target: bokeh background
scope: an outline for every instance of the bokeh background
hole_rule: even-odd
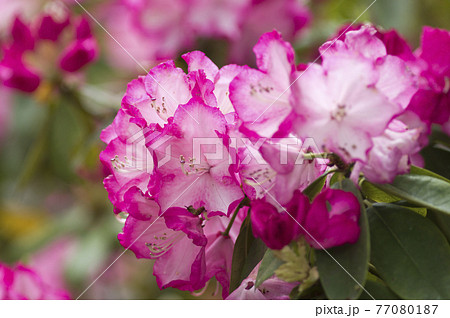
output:
[[[110,124],[120,106],[121,99],[130,80],[145,73],[108,35],[102,28],[89,18],[94,35],[99,43],[99,59],[83,69],[81,78],[65,78],[65,84],[46,81],[31,95],[0,85],[0,262],[12,266],[19,262],[35,269],[70,292],[71,298],[77,298],[123,251],[116,237],[122,226],[121,220],[116,218],[102,183],[103,171],[97,158],[104,146],[99,139],[100,131]],[[137,260],[132,252],[127,251],[82,295],[81,299],[207,299],[220,297],[213,282],[200,297],[173,289],[159,291],[152,273],[152,261]],[[357,22],[369,22],[387,29],[395,28],[415,47],[419,46],[422,27],[426,25],[450,30],[450,1],[436,0],[378,0]],[[350,23],[373,2],[368,0],[312,0],[304,2],[311,14],[311,21],[292,40],[298,56],[298,62],[312,62],[317,56],[317,49],[343,25]],[[173,54],[178,66],[185,68],[180,55],[189,50],[202,49],[219,67],[230,61],[232,46],[226,38],[213,36],[198,36],[189,45],[178,50]],[[93,1],[85,0],[82,4],[111,34],[119,39],[131,31],[118,26],[120,11],[113,10],[116,0]],[[441,152],[431,144],[424,152],[427,168],[449,177],[448,152]],[[238,39],[246,50],[240,62],[254,66],[254,61],[250,49],[256,42],[249,37]],[[14,11],[24,16],[39,14],[40,7],[31,13],[25,12],[33,0],[22,0],[26,5]],[[70,1],[65,3],[75,16],[85,14],[82,8]],[[0,43],[9,36],[9,25],[0,24]],[[279,22],[266,19],[263,25],[267,32],[277,27]],[[156,61],[136,59],[148,70]],[[8,6],[7,1],[0,0],[0,12]],[[175,28],[178,36],[184,37],[183,30]],[[150,46],[162,44],[149,38]],[[145,38],[138,46],[146,47]]]

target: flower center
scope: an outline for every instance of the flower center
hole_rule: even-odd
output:
[[[338,104],[336,109],[330,114],[331,120],[335,120],[339,122],[342,121],[347,114],[346,113],[346,105],[340,104]]]
[[[190,158],[190,156],[187,162],[185,156],[181,155],[180,156],[181,171],[187,176],[192,175],[196,175],[200,176],[204,174],[209,172],[211,167],[209,165],[203,166],[196,164],[194,164],[196,159],[194,158]]]

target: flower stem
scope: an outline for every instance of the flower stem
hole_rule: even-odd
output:
[[[226,229],[225,230],[222,234],[224,236],[229,236],[229,233],[234,222],[241,208],[242,208],[245,206],[250,206],[250,201],[248,197],[246,196],[245,196],[240,203],[239,203],[234,212]]]
[[[328,155],[328,153],[307,153],[303,154],[303,159],[307,160],[320,159],[326,159]]]

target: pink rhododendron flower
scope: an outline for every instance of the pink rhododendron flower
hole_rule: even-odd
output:
[[[374,138],[374,146],[369,153],[369,158],[366,164],[357,163],[354,171],[359,172],[359,166],[361,166],[361,171],[368,180],[378,183],[387,183],[392,182],[397,175],[409,172],[410,159],[409,157],[417,153],[420,149],[419,139],[420,133],[420,129],[410,129],[402,122],[398,120],[393,120],[389,126],[381,136]]]
[[[100,159],[105,169],[105,173],[109,176],[104,179],[104,184],[109,194],[109,199],[115,207],[115,212],[118,213],[126,209],[122,206],[127,204],[124,198],[125,194],[133,187],[137,187],[140,191],[147,192],[147,188],[150,178],[150,174],[153,168],[153,158],[151,153],[144,147],[134,147],[133,145],[145,140],[144,132],[142,128],[131,122],[131,117],[120,109],[113,123],[103,131],[100,137],[108,145],[104,151],[100,154]],[[133,153],[133,149],[137,150]]]
[[[387,31],[376,30],[375,36],[382,41],[386,48],[390,63],[384,63],[382,67],[381,81],[385,83],[377,86],[382,89],[384,85],[388,83],[390,92],[401,92],[400,98],[402,107],[418,115],[421,121],[430,127],[432,123],[436,123],[444,125],[450,116],[448,91],[446,83],[449,55],[445,49],[450,41],[449,31],[425,27],[423,31],[421,47],[414,53],[409,44],[394,30]],[[350,30],[360,30],[366,26],[359,26],[350,27]],[[423,131],[421,139],[424,140],[429,131]],[[396,58],[400,59],[406,63],[400,63]],[[348,28],[343,27],[339,34]],[[401,71],[405,76],[399,76]],[[415,75],[412,80],[410,74]],[[422,145],[427,144],[425,139]],[[409,125],[415,123],[406,123]]]
[[[258,69],[228,64],[220,69],[202,52],[196,51],[182,55],[188,66],[187,73],[170,61],[163,62],[129,83],[119,111],[112,124],[102,132],[101,138],[107,145],[100,156],[106,176],[104,183],[111,201],[125,224],[118,238],[121,244],[135,253],[136,258],[155,259],[153,271],[160,289],[172,287],[193,292],[203,288],[214,276],[222,287],[223,298],[228,297],[234,246],[242,223],[246,217],[250,217],[254,237],[259,238],[271,249],[281,249],[303,235],[312,248],[326,248],[355,243],[359,237],[360,201],[351,193],[326,187],[311,201],[302,193],[313,181],[333,167],[358,180],[361,173],[372,182],[391,182],[396,175],[407,172],[411,162],[418,162],[418,153],[426,141],[429,128],[411,105],[422,88],[424,62],[414,56],[407,43],[394,31],[383,31],[364,25],[341,32],[341,36],[321,46],[322,64],[295,65],[294,49],[275,31],[263,34],[254,48]],[[273,277],[255,290],[254,285],[256,270],[230,295],[229,299],[282,299],[287,297],[293,286]],[[151,1],[124,1],[120,4],[133,9],[137,23],[144,30],[151,30],[144,22],[155,23],[154,28],[162,27],[158,21],[145,21]],[[237,3],[213,2],[219,8],[227,9]],[[202,21],[190,22],[200,31]],[[235,31],[230,24],[227,36],[232,37]],[[177,10],[172,17],[176,22],[180,14]],[[190,17],[191,7],[186,9],[186,18]],[[253,5],[269,2],[256,0]],[[211,34],[220,31],[210,27]]]
[[[386,53],[389,55],[396,56],[400,58],[405,61],[412,61],[416,59],[410,46],[408,42],[394,29],[389,30],[385,30],[379,29],[374,26],[370,26],[370,28],[376,30],[374,34],[378,39],[382,41],[386,49]],[[362,30],[360,29],[368,27],[364,24],[354,24],[353,26],[345,25],[340,28],[335,36],[330,39],[330,41],[334,40],[338,38],[341,40],[345,40],[345,34],[348,32]]]
[[[0,295],[1,299],[12,300],[22,300],[26,299],[39,300],[50,299],[57,300],[70,298],[69,294],[64,290],[62,290],[57,287],[53,286],[51,281],[46,281],[32,269],[19,264],[16,265],[12,268],[0,263]]]
[[[168,162],[157,168],[154,182],[160,204],[163,211],[172,205],[191,205],[196,209],[203,206],[209,211],[215,211],[226,212],[230,204],[243,196],[240,186],[229,172],[230,162],[226,147],[222,144],[218,134],[226,134],[226,121],[219,109],[207,106],[197,99],[193,99],[187,104],[179,107],[175,113],[173,122],[166,127],[164,137],[171,137],[162,146],[171,148],[171,156]],[[210,149],[217,151],[220,147],[222,155],[216,159],[207,155]],[[163,158],[165,154],[160,147],[154,147],[157,160]],[[196,141],[198,141],[199,153],[194,153]]]
[[[303,142],[297,138],[271,139],[258,139],[255,144],[249,139],[243,138],[243,145],[238,148],[238,156],[239,160],[238,169],[239,175],[243,189],[247,196],[252,200],[265,198],[270,202],[275,201],[277,207],[287,205],[293,198],[295,191],[299,190],[302,191],[321,175],[325,171],[327,167],[322,160],[304,160],[303,157],[308,150],[309,146],[307,141]]]
[[[258,288],[255,287],[255,283],[257,275],[259,268],[259,263],[253,270],[247,278],[242,281],[241,285],[228,296],[227,300],[286,300],[290,299],[289,296],[290,293],[297,283],[288,283],[279,279],[275,276],[272,277],[263,282]]]
[[[4,86],[30,93],[38,88],[42,77],[54,74],[55,65],[58,61],[53,60],[52,56],[59,56],[60,70],[74,73],[97,58],[97,44],[92,34],[86,18],[73,18],[65,7],[56,5],[49,7],[36,17],[28,22],[17,15],[11,27],[10,38],[1,45],[2,56],[0,63],[0,80]],[[63,51],[59,52],[60,46],[65,47]],[[49,41],[54,43],[49,45]]]
[[[387,56],[384,44],[376,37],[373,29],[367,28],[346,33],[344,41],[339,40],[333,43],[327,43],[321,48],[323,60],[323,66],[312,65],[303,73],[299,73],[294,88],[292,103],[297,117],[293,130],[302,137],[313,137],[317,144],[325,151],[335,152],[348,162],[355,160],[366,162],[368,152],[373,146],[373,138],[381,135],[395,115],[400,114],[415,91],[402,60],[393,56]],[[396,78],[401,80],[396,82]]]
[[[246,134],[255,134],[264,137],[272,137],[277,133],[281,124],[291,111],[292,109],[289,103],[290,91],[284,92],[290,85],[290,79],[295,67],[294,64],[294,51],[290,44],[282,40],[280,32],[272,31],[274,32],[264,34],[254,48],[255,53],[259,70],[255,70],[249,68],[241,72],[230,84],[230,99],[233,104],[237,114],[243,123],[240,129],[248,131]]]
[[[237,40],[241,40],[241,25],[246,22],[248,12],[254,10],[250,6],[251,0],[231,0],[227,1],[219,0],[193,0],[192,9],[188,16],[189,24],[197,35],[204,37],[222,37]]]
[[[228,121],[225,114],[231,110],[227,85],[240,70],[239,66],[229,66],[219,70],[202,52],[192,52],[183,56],[188,64],[188,74],[175,67],[173,62],[165,62],[152,69],[146,77],[141,77],[131,82],[122,101],[122,107],[112,124],[103,131],[101,137],[107,146],[100,156],[108,176],[105,180],[105,186],[117,213],[126,211],[127,215],[123,231],[118,237],[123,246],[132,250],[138,258],[155,258],[154,272],[159,288],[173,287],[191,291],[201,289],[214,276],[222,286],[224,298],[228,295],[228,289],[234,243],[243,219],[242,211],[227,234],[223,234],[229,225],[230,219],[227,215],[231,204],[241,200],[244,195],[233,172],[233,163],[230,158],[227,135],[234,119],[233,115]],[[214,151],[222,155],[214,158]]]
[[[138,258],[155,258],[154,273],[160,288],[174,287],[179,289],[193,291],[203,288],[208,280],[215,276],[223,287],[223,293],[226,298],[228,291],[232,255],[234,244],[238,234],[240,225],[245,216],[241,213],[232,229],[226,237],[222,235],[230,220],[223,214],[203,212],[199,214],[194,213],[185,208],[170,208],[159,218],[159,209],[152,199],[146,198],[147,202],[142,202],[140,208],[140,214],[135,214],[136,210],[129,209],[130,214],[127,218],[123,232],[119,234],[119,240],[123,246],[131,249]]]
[[[324,248],[326,249],[348,243],[354,244],[359,239],[360,229],[358,224],[360,213],[360,207],[358,199],[352,193],[328,188],[326,189],[315,198],[306,216],[303,224],[306,232],[305,237],[309,244],[315,248],[320,249]]]

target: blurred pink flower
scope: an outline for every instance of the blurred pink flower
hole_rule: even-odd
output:
[[[68,292],[62,289],[52,281],[48,281],[33,269],[20,264],[18,264],[13,267],[9,267],[6,265],[0,263],[0,295],[1,299],[14,299],[18,300],[22,299],[39,300],[50,299],[55,300],[70,299]]]
[[[450,121],[450,31],[429,27],[424,27],[422,35],[421,47],[416,52],[418,59],[420,82],[420,89],[412,99],[408,109],[414,112],[426,123],[430,126],[434,123],[443,125],[445,131],[448,126]]]
[[[249,51],[263,33],[277,29],[284,33],[289,40],[294,40],[301,29],[310,21],[310,14],[302,0],[156,0],[115,0],[112,4],[108,4],[102,8],[101,15],[106,27],[111,34],[121,45],[120,47],[114,39],[108,39],[108,55],[114,65],[129,69],[136,69],[136,63],[127,55],[129,53],[140,63],[147,67],[168,59],[174,59],[180,52],[194,48],[195,41],[201,38],[216,38],[228,40],[231,46],[229,55],[233,63],[245,63],[253,58]]]
[[[28,0],[13,0],[15,1],[7,0],[0,0],[0,34],[6,31],[14,20],[15,17],[19,14],[26,18],[31,18],[38,9],[41,1],[35,0],[32,1]]]
[[[63,237],[55,240],[31,256],[29,264],[31,268],[39,275],[44,282],[51,284],[53,288],[61,290],[67,290],[67,285],[65,275],[65,271],[67,263],[74,252],[77,244],[76,240],[70,237]]]
[[[31,19],[25,19],[17,15],[11,26],[10,35],[0,48],[2,55],[0,62],[0,81],[4,86],[30,93],[35,91],[39,86],[42,77],[53,77],[59,58],[60,70],[71,73],[79,70],[96,59],[97,55],[97,43],[92,34],[86,18],[74,18],[65,6],[55,8],[56,4],[44,10]],[[48,41],[55,42],[50,47]],[[61,53],[60,47],[65,48]],[[42,51],[42,47],[47,48]]]
[[[254,57],[250,49],[255,45],[262,34],[269,32],[275,29],[282,34],[285,40],[292,43],[296,41],[310,21],[312,17],[305,0],[252,0],[251,4],[245,13],[239,37],[234,38],[231,43],[230,54],[231,54],[230,61],[233,63],[250,63]]]

